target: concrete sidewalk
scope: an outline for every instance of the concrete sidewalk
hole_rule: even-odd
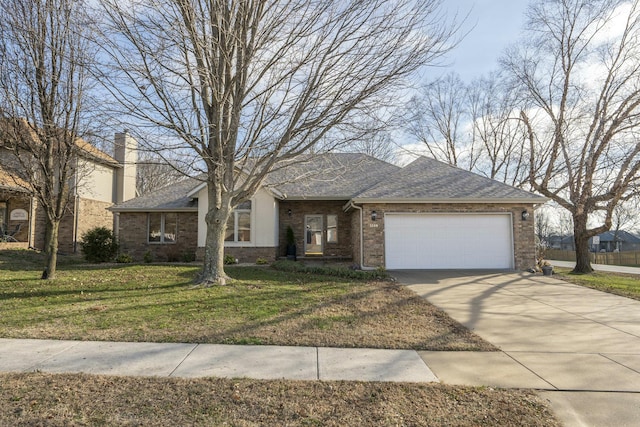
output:
[[[566,426],[640,426],[640,302],[590,289],[545,276],[511,272],[398,271],[392,273],[400,282],[442,309],[465,326],[502,350],[498,353],[450,352],[419,352],[426,363],[443,383],[485,386],[528,388],[545,390],[540,394],[550,401],[557,414]]]
[[[232,378],[245,377],[259,379],[388,381],[393,382],[437,382],[438,380],[417,353],[411,350],[347,349],[339,348],[307,347],[248,346],[200,344],[141,343],[0,339],[0,372],[25,372],[38,371],[54,373],[83,373],[128,376],[182,377],[189,378],[210,376]]]

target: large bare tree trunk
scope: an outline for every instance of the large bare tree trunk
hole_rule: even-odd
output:
[[[55,220],[53,221],[47,221],[44,246],[45,248],[45,265],[41,279],[55,279],[57,270],[57,261],[59,228],[60,222]]]
[[[200,284],[207,286],[212,285],[225,285],[228,278],[224,270],[224,245],[226,228],[226,224],[229,214],[229,210],[217,209],[210,209],[206,216],[207,230],[203,269],[199,280]]]
[[[574,240],[576,252],[576,264],[573,273],[591,273],[593,270],[590,260],[590,254],[588,240],[591,236],[587,232],[587,220],[586,216],[574,216]]]

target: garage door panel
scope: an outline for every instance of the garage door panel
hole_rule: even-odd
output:
[[[386,264],[389,269],[504,269],[513,268],[513,247],[511,233],[511,216],[502,214],[478,215],[415,215],[387,214],[385,218],[385,244]]]

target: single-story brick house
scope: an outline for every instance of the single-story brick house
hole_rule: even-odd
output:
[[[533,212],[535,206],[545,202],[545,198],[423,156],[403,168],[362,154],[335,153],[315,156],[273,172],[251,200],[237,207],[228,225],[225,252],[250,263],[260,257],[272,260],[286,254],[286,231],[289,226],[294,230],[298,258],[322,258],[350,260],[363,268],[385,267],[389,269],[527,269],[535,264],[535,248]],[[140,260],[147,252],[157,259],[181,259],[186,253],[202,255],[206,236],[205,215],[208,203],[205,183],[196,179],[187,179],[170,186],[109,208],[119,217],[118,233],[122,250]]]

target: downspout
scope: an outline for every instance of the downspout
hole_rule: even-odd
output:
[[[73,248],[73,254],[77,253],[77,248],[79,217],[78,211],[79,207],[79,197],[77,189],[78,187],[78,175],[77,169],[74,174],[74,215],[72,236]],[[77,161],[76,163],[76,170],[77,168]]]
[[[355,205],[351,199],[349,207],[359,210],[360,216],[360,233],[359,231],[360,239],[360,265],[362,270],[375,270],[375,268],[366,266],[364,264],[364,238],[363,233],[364,235],[363,224],[363,211],[362,207]]]
[[[35,219],[35,214],[33,204],[33,195],[30,195],[29,200],[29,210],[28,233],[28,248],[31,249],[35,249],[34,245],[33,244],[33,226]]]
[[[79,210],[79,196],[77,195],[75,196],[74,205],[74,218],[73,241],[73,254],[77,253],[77,247],[79,219],[78,208]]]

